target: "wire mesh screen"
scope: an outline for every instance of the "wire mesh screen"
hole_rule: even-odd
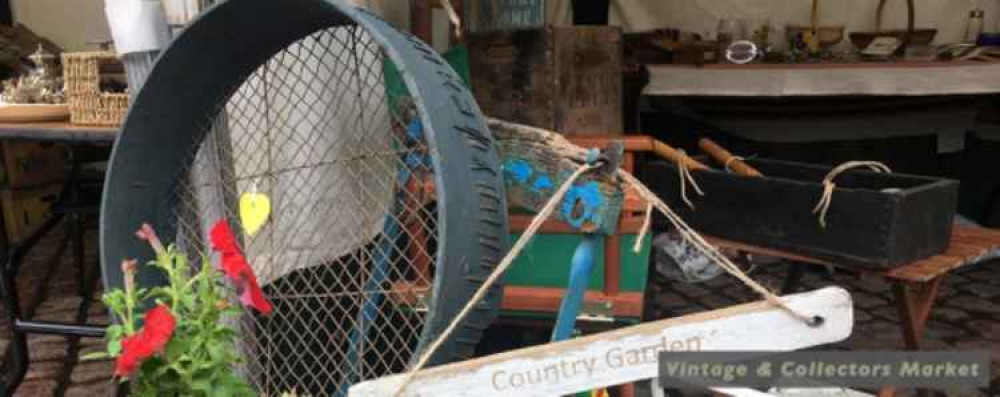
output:
[[[315,395],[341,394],[353,382],[402,371],[413,355],[425,324],[419,291],[427,291],[437,255],[434,171],[418,117],[381,48],[363,28],[351,25],[321,30],[284,49],[256,70],[205,124],[206,138],[192,153],[192,160],[176,193],[178,244],[189,252],[207,252],[208,227],[223,216],[240,231],[239,200],[249,194],[269,197],[272,209],[266,224],[257,234],[241,236],[244,250],[275,310],[268,318],[248,312],[238,321],[244,362],[240,366],[251,383],[268,396],[290,391]]]

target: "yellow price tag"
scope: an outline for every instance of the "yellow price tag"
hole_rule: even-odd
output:
[[[265,194],[251,192],[242,194],[239,201],[239,210],[240,218],[244,231],[251,236],[255,235],[268,221],[271,210],[271,203],[269,198]]]

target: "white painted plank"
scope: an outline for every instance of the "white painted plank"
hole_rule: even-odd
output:
[[[661,350],[674,351],[709,351],[732,350],[757,351],[787,351],[840,341],[850,336],[853,325],[853,309],[850,294],[845,290],[834,286],[784,298],[796,312],[824,317],[825,322],[819,327],[810,327],[782,310],[763,302],[751,303],[719,310],[643,324],[575,339],[512,351],[424,370],[417,374],[401,396],[545,396],[562,395],[657,377],[657,352]],[[402,381],[401,374],[357,384],[350,389],[349,397],[378,397],[394,395]]]
[[[875,397],[874,395],[847,388],[833,387],[827,388],[773,388],[769,391],[770,395],[777,397]]]

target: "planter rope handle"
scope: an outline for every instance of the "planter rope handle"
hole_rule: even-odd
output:
[[[690,159],[686,152],[682,149],[678,149],[679,155],[677,164],[680,187],[680,194],[683,201],[693,210],[696,206],[688,199],[686,191],[686,185],[690,184],[696,193],[701,196],[705,195],[704,193],[692,175],[689,168],[688,163]]]
[[[813,213],[818,215],[818,221],[822,228],[826,229],[826,214],[832,202],[832,195],[837,185],[832,181],[843,172],[852,169],[865,167],[875,172],[886,173],[892,173],[891,169],[883,163],[874,161],[848,161],[832,169],[823,180],[823,184],[824,190],[820,200],[814,208]]]

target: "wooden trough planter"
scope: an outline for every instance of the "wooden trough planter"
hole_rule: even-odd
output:
[[[746,161],[766,176],[762,178],[739,176],[720,171],[693,170],[692,175],[705,193],[703,197],[688,191],[687,195],[694,205],[693,210],[681,200],[677,166],[667,162],[649,162],[643,171],[644,178],[653,190],[697,230],[709,235],[808,256],[843,264],[876,269],[885,269],[942,253],[948,247],[958,195],[958,181],[905,174],[850,170],[835,177],[836,186],[826,218],[826,227],[822,226],[813,210],[823,195],[823,180],[833,168],[796,162],[757,159]]]

